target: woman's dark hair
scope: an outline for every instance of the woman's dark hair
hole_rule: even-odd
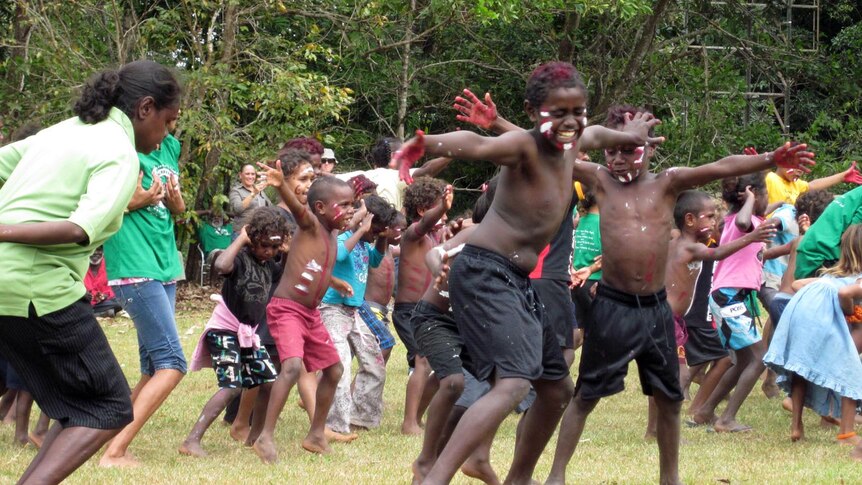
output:
[[[401,139],[390,137],[384,137],[377,140],[372,148],[370,153],[371,163],[374,168],[384,168],[388,166],[393,154],[402,143]]]
[[[472,219],[474,223],[481,223],[491,206],[495,195],[499,179],[499,175],[489,180],[484,193],[479,197],[474,205]]]
[[[283,240],[290,235],[290,230],[285,219],[280,214],[277,207],[261,207],[253,210],[248,220],[246,231],[249,237],[253,243],[258,244],[263,240],[272,237],[279,237]]]
[[[766,191],[765,176],[764,172],[759,172],[751,174],[729,177],[722,180],[722,198],[728,205],[728,212],[735,213],[740,210],[744,202],[744,193],[747,186],[750,186],[753,192]]]
[[[571,63],[556,61],[540,65],[532,73],[527,82],[525,93],[525,98],[530,105],[538,110],[549,94],[551,90],[558,88],[577,88],[582,90],[586,97],[586,88],[577,70]]]
[[[181,88],[172,72],[167,68],[153,61],[143,60],[125,64],[118,70],[106,70],[92,76],[84,86],[80,97],[75,103],[73,111],[84,123],[95,124],[106,119],[111,108],[116,107],[125,113],[130,119],[134,118],[136,108],[141,98],[152,96],[156,110],[179,105]]]

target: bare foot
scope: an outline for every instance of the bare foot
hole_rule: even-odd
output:
[[[707,425],[711,425],[715,424],[718,420],[718,416],[714,414],[707,416],[700,413],[695,413],[691,415],[690,419],[685,422],[689,427],[693,427]]]
[[[249,437],[250,431],[250,427],[246,426],[244,427],[233,425],[230,429],[229,433],[232,439],[238,442],[246,444]]]
[[[840,445],[856,446],[862,443],[862,437],[858,436],[855,432],[853,433],[848,433],[844,435],[838,435],[836,440]]]
[[[783,409],[788,412],[792,412],[793,410],[792,401],[790,397],[785,397],[787,398],[783,399],[781,404]]]
[[[715,422],[714,426],[714,430],[718,433],[737,433],[752,432],[753,428],[750,426],[744,425],[733,420],[725,422],[719,420]]]
[[[328,454],[332,452],[332,448],[329,446],[328,441],[325,437],[321,439],[322,438],[315,437],[309,434],[302,442],[301,444],[304,449],[310,452],[320,454]]]
[[[657,438],[657,434],[656,432],[651,430],[647,430],[645,433],[643,440],[648,442],[655,441]]]
[[[136,459],[127,453],[127,454],[117,457],[111,457],[106,454],[102,456],[99,462],[99,466],[104,467],[131,468],[139,467],[142,463]]]
[[[38,449],[40,449],[44,440],[44,435],[35,433],[31,433],[29,436],[29,441]]]
[[[24,447],[30,443],[29,439],[27,435],[21,436],[19,436],[16,434],[13,439],[13,443],[19,446]]]
[[[268,464],[274,464],[277,460],[277,451],[274,442],[268,439],[258,438],[255,442],[252,447],[263,463]]]
[[[411,468],[413,475],[412,485],[420,485],[424,480],[431,467],[430,464],[425,463],[419,464],[421,463],[417,460],[412,463]]]
[[[348,443],[353,441],[357,439],[359,435],[355,433],[346,434],[340,433],[334,431],[329,428],[325,428],[325,436],[328,441],[334,441],[344,443]]]
[[[840,422],[836,419],[830,416],[821,416],[820,427],[824,429],[830,429],[840,425]]]
[[[772,399],[781,396],[781,390],[774,381],[767,380],[762,383],[761,389],[767,398]]]
[[[406,423],[406,422],[402,424],[401,432],[405,435],[420,435],[424,432],[423,428],[416,423]]]
[[[850,457],[854,460],[862,462],[862,445],[857,445],[850,453]]]
[[[794,424],[791,425],[791,431],[790,436],[791,442],[797,442],[804,439],[804,427],[802,423],[799,423],[798,427]]]
[[[199,442],[192,442],[187,440],[182,443],[178,450],[181,454],[194,457],[206,457],[207,454]]]
[[[462,465],[461,470],[466,476],[477,479],[489,485],[501,485],[498,477],[488,462],[484,461],[479,462],[469,457],[468,460]]]

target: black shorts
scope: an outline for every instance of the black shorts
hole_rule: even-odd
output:
[[[459,331],[464,341],[465,354],[470,358],[465,360],[465,366],[478,380],[489,380],[494,373],[499,378],[514,378],[559,380],[568,376],[569,372],[554,330],[544,315],[541,303],[532,287],[528,274],[502,255],[467,244],[451,265],[449,281],[450,301]]]
[[[577,328],[569,286],[567,281],[540,278],[532,280],[532,285],[544,307],[545,317],[549,322],[554,330],[559,347],[566,349],[574,349],[573,329]]]
[[[411,321],[413,311],[417,304],[416,302],[404,302],[400,303],[395,303],[392,314],[392,319],[394,327],[399,338],[406,349],[406,356],[409,368],[415,367],[415,360],[418,350],[413,332]]]
[[[217,330],[209,330],[204,337],[209,350],[220,389],[235,389],[242,388],[251,389],[276,380],[277,372],[264,345],[256,349],[250,348],[241,348],[236,332]]]
[[[589,312],[593,298],[590,293],[592,288],[598,283],[598,280],[587,280],[582,286],[571,289],[571,298],[575,305],[576,320],[578,324],[579,328],[583,328],[585,323],[589,317]]]
[[[722,344],[717,330],[713,328],[687,326],[688,335],[688,339],[685,345],[686,361],[689,366],[695,366],[708,363],[728,356],[729,354]]]
[[[666,300],[666,293],[663,289],[655,295],[637,296],[622,292],[600,283],[584,329],[584,343],[575,393],[589,401],[622,392],[629,364],[633,360],[637,361],[640,380],[644,394],[651,396],[657,391],[676,401],[683,401],[683,396],[679,382],[679,366],[672,311]]]
[[[462,362],[461,355],[463,347],[463,342],[457,328],[455,321],[450,312],[444,312],[424,301],[420,301],[413,310],[412,322],[415,340],[418,347],[418,354],[427,358],[431,368],[439,379],[456,374],[462,374]]]
[[[84,298],[63,309],[38,317],[31,303],[28,317],[0,316],[0,352],[15,369],[43,412],[65,428],[75,426],[102,429],[119,429],[130,423],[133,417],[129,386],[101,328],[95,318],[88,298]]]

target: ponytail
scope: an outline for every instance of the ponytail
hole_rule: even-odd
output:
[[[143,60],[126,64],[118,70],[107,70],[96,74],[85,84],[81,96],[74,106],[74,112],[84,122],[90,124],[98,123],[106,119],[112,107],[116,107],[122,111],[132,120],[135,116],[135,110],[141,98],[149,96],[153,98],[156,109],[179,105],[181,89],[173,73],[165,67],[155,62]]]

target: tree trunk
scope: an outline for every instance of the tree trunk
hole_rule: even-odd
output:
[[[405,123],[407,111],[408,96],[410,84],[410,78],[409,71],[410,67],[411,51],[413,42],[414,32],[413,32],[416,7],[416,0],[411,0],[410,11],[408,15],[405,31],[405,43],[402,47],[402,66],[399,89],[398,90],[398,100],[396,132],[396,136],[402,140],[405,136]]]

